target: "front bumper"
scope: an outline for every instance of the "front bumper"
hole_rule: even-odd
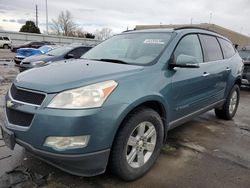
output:
[[[74,175],[81,176],[93,176],[101,174],[105,172],[110,152],[110,149],[108,149],[96,152],[85,154],[68,155],[64,154],[57,154],[40,150],[35,148],[28,144],[16,138],[17,139],[14,139],[15,142],[23,147],[31,154],[35,157],[52,165],[64,171]],[[4,132],[8,132],[9,135],[10,131],[3,126],[2,127],[2,134],[4,134]]]
[[[15,62],[19,64],[20,64],[23,59],[25,59],[25,57],[20,56],[16,56],[14,59]]]
[[[30,126],[24,127],[10,123],[6,113],[6,108],[4,109],[3,120],[4,118],[3,130],[11,132],[14,134],[14,142],[26,148],[30,153],[56,167],[72,174],[84,176],[91,176],[100,174],[105,171],[108,161],[110,150],[112,146],[114,136],[119,124],[117,122],[119,115],[127,106],[122,104],[116,105],[111,105],[104,108],[79,110],[68,110],[50,109],[46,108],[47,104],[54,96],[54,94],[50,94],[46,96],[47,100],[40,107],[27,104],[22,104],[17,101],[12,101],[13,105],[14,106],[8,107],[16,111],[35,114]],[[45,139],[49,136],[79,136],[81,135],[90,135],[90,139],[88,144],[85,148],[71,149],[63,151],[57,151],[44,145]],[[12,100],[8,94],[5,101]]]

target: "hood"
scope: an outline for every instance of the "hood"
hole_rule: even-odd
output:
[[[45,54],[41,55],[38,55],[25,58],[26,59],[22,61],[25,62],[30,62],[30,63],[38,61],[42,61],[46,62],[53,61],[58,59],[59,60],[57,56],[49,56]]]
[[[113,63],[96,61],[86,60],[74,60],[70,61],[62,61],[54,63],[50,65],[39,68],[32,69],[19,74],[14,82],[16,86],[22,87],[28,89],[40,91],[48,93],[53,93],[58,92],[91,84],[112,79],[116,80],[114,79],[124,76],[128,76],[138,71],[143,70],[143,66],[130,65]]]

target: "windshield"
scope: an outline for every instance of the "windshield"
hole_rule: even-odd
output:
[[[240,53],[239,54],[243,60],[248,61],[250,61],[250,50],[242,50],[238,52]]]
[[[171,33],[126,33],[119,35],[117,35],[103,42],[86,53],[80,58],[88,59],[104,61],[108,61],[116,63],[137,64],[145,65],[151,62],[157,58],[163,50],[169,41],[171,37]]]
[[[45,54],[52,56],[58,56],[63,55],[73,49],[73,47],[65,46],[67,47],[60,47],[52,50]]]
[[[43,46],[39,48],[38,49],[43,53],[45,53],[51,50],[53,48],[49,46]]]

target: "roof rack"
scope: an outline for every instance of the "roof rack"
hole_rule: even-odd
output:
[[[177,27],[173,29],[175,30],[188,29],[199,29],[209,31],[215,32],[214,31],[207,29],[209,28],[204,28],[196,26],[185,26],[181,27]]]
[[[204,28],[196,26],[184,26],[182,27],[178,27],[174,28],[174,30],[189,29],[198,29],[206,31],[209,31],[215,33],[219,35],[221,35],[221,34],[213,30],[211,30],[208,28]]]

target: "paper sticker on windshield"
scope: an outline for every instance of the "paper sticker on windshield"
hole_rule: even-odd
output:
[[[165,44],[164,40],[163,42],[162,39],[145,39],[144,42],[146,44]]]

